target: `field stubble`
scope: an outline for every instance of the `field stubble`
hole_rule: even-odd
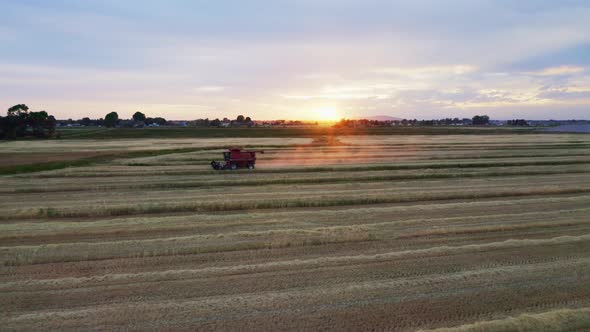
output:
[[[464,135],[428,136],[340,137],[338,146],[313,145],[307,138],[199,139],[111,141],[77,140],[7,144],[4,153],[19,152],[35,153],[67,150],[88,153],[101,153],[126,146],[125,151],[188,148],[195,150],[140,157],[118,157],[82,167],[0,176],[0,282],[1,322],[6,330],[177,329],[258,330],[262,329],[401,330],[405,331],[454,327],[458,331],[552,330],[588,329],[590,298],[590,139],[585,135],[510,135],[472,136],[467,143]],[[209,170],[206,161],[218,154],[220,146],[239,143],[267,149],[256,171],[218,174]]]

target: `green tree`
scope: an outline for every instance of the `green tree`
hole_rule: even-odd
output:
[[[244,122],[245,119],[243,115],[238,115],[237,119],[235,120],[240,123]]]
[[[44,111],[38,112],[30,112],[27,120],[27,124],[32,130],[34,137],[45,137],[45,131],[46,123],[49,117],[48,113]]]
[[[18,104],[11,107],[7,110],[7,121],[6,119],[7,126],[6,130],[8,139],[9,138],[24,137],[26,134],[26,128],[29,115],[28,111],[29,107],[24,104]]]
[[[137,111],[139,112],[134,113],[133,116],[133,120],[138,122],[140,121],[144,122],[146,119],[146,115],[141,112]]]
[[[166,125],[167,122],[166,119],[165,119],[161,117],[157,117],[153,119],[153,122],[161,126],[164,125]]]
[[[478,115],[477,115],[472,118],[472,124],[475,125],[485,125],[489,124],[489,116],[485,115],[482,116]]]
[[[105,125],[107,127],[115,127],[119,119],[118,114],[119,113],[113,112],[109,112],[105,117],[105,121],[104,119]]]
[[[7,112],[7,116],[14,116],[25,117],[28,113],[29,108],[27,105],[23,104],[18,104],[9,108]]]
[[[91,119],[89,117],[85,117],[83,118],[78,122],[83,126],[90,126],[92,123]]]

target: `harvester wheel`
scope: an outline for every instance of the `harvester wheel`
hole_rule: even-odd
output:
[[[255,168],[254,164],[250,164],[252,163],[248,164],[248,168],[251,170],[253,170]]]
[[[230,170],[236,170],[237,169],[237,165],[235,164],[231,164],[230,168],[232,169]]]

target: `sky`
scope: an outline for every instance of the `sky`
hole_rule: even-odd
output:
[[[170,119],[235,118],[239,113],[257,119],[302,119],[321,120],[327,117],[359,118],[379,115],[423,119],[471,116],[484,113],[495,119],[590,119],[590,0],[407,0],[247,0],[171,0],[167,1],[135,0],[0,0],[0,111],[24,102],[33,110],[45,110],[60,119],[99,118],[114,110],[124,119],[137,111]]]

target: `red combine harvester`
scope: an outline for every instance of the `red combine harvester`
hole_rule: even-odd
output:
[[[234,170],[239,168],[243,168],[254,169],[256,160],[256,153],[264,153],[264,151],[250,151],[244,150],[240,148],[230,148],[229,150],[223,153],[225,162],[223,163],[212,161],[211,166],[216,170],[224,170],[229,169]]]

